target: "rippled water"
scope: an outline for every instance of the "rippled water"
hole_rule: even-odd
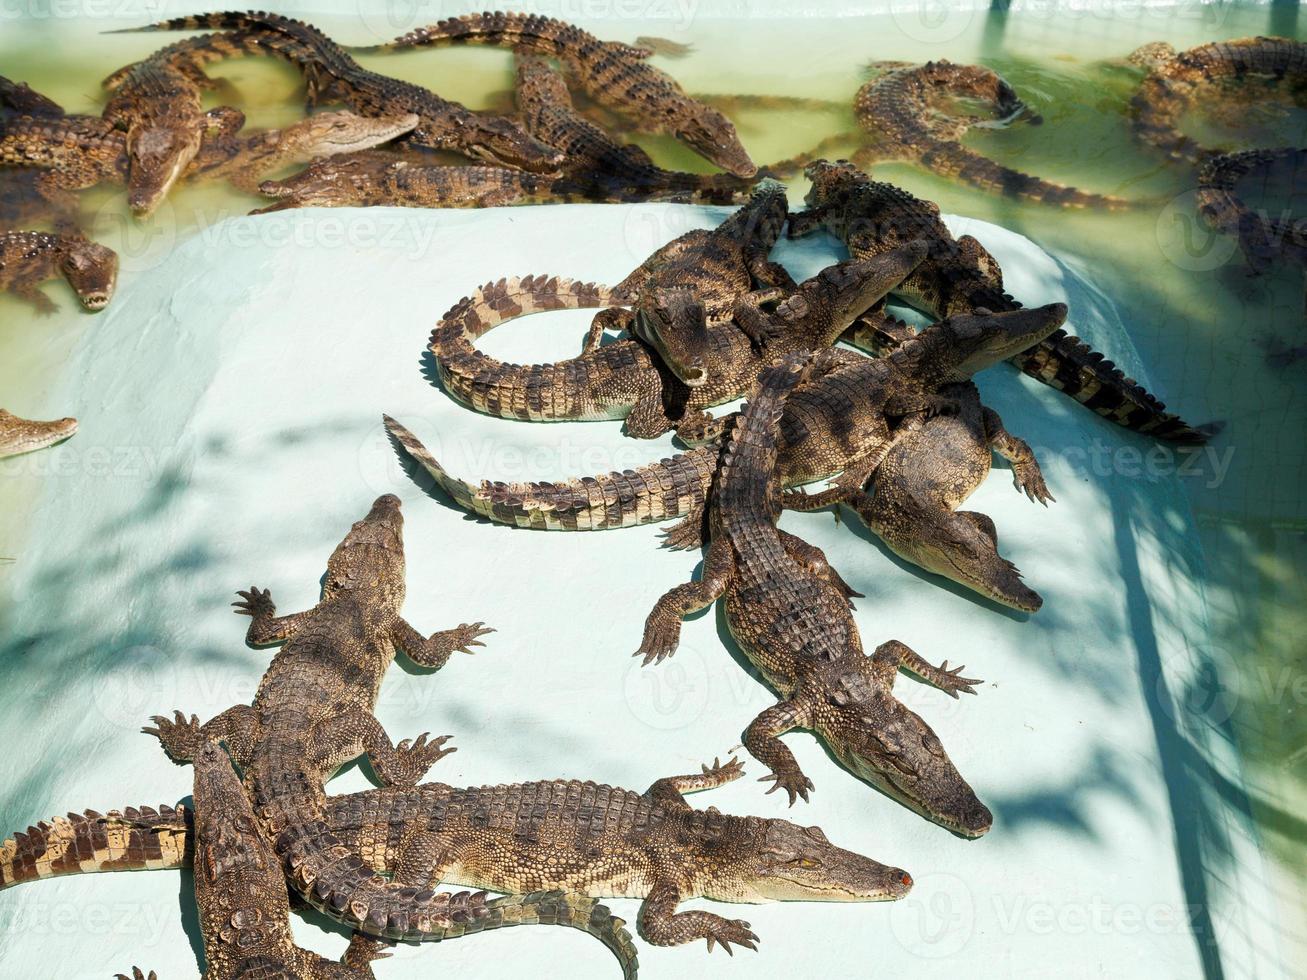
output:
[[[955,212],[999,222],[1076,261],[1087,276],[1131,313],[1133,336],[1155,389],[1192,422],[1221,419],[1226,425],[1208,453],[1189,459],[1159,456],[1159,467],[1181,467],[1209,561],[1208,597],[1216,620],[1212,645],[1224,675],[1212,680],[1238,693],[1235,718],[1253,810],[1284,870],[1279,883],[1286,908],[1301,906],[1301,870],[1307,863],[1307,651],[1307,497],[1303,495],[1307,359],[1286,366],[1268,361],[1267,352],[1307,343],[1301,273],[1288,269],[1250,278],[1231,242],[1211,235],[1193,217],[1191,171],[1164,163],[1130,139],[1125,108],[1139,76],[1118,61],[1140,43],[1163,39],[1183,48],[1207,40],[1263,33],[1307,37],[1291,3],[1268,7],[1209,6],[1116,13],[919,15],[750,21],[693,17],[653,22],[625,19],[595,27],[602,36],[625,39],[649,33],[694,43],[688,57],[660,61],[693,92],[798,95],[832,101],[830,110],[741,109],[736,115],[742,137],[758,162],[789,157],[833,133],[856,130],[850,106],[865,63],[875,59],[982,61],[999,70],[1042,115],[1045,123],[974,132],[966,142],[995,159],[1056,181],[1156,203],[1122,214],[1068,213],[989,197],[898,162],[880,165],[876,172]],[[29,82],[76,112],[98,112],[100,77],[162,44],[160,35],[99,36],[102,23],[51,18],[2,23],[0,73]],[[127,218],[120,190],[102,188],[84,196],[91,234],[122,252],[121,290],[160,261],[177,241],[258,204],[257,199],[214,185],[181,188],[153,221],[142,224]],[[39,320],[13,299],[0,295],[0,386],[6,406],[26,414],[59,413],[44,399],[71,348],[96,319],[73,310],[71,294],[56,283],[48,288],[63,308],[58,316]],[[511,81],[509,55],[487,49],[443,49],[388,57],[362,56],[364,64],[426,85],[475,107],[502,107]],[[301,86],[296,71],[273,60],[244,59],[212,69],[230,84],[210,102],[238,101],[253,126],[283,125],[301,115]],[[1251,105],[1237,128],[1201,113],[1189,123],[1204,138],[1233,146],[1307,145],[1307,112],[1267,95]],[[9,467],[0,489],[0,556],[10,556],[20,543],[23,503],[54,454]],[[343,42],[371,43],[391,32],[384,16],[319,21]],[[1250,192],[1264,207],[1302,211],[1304,192],[1280,177]],[[665,166],[704,171],[708,165],[669,139],[636,137]],[[1107,467],[1144,466],[1136,460],[1103,459]]]

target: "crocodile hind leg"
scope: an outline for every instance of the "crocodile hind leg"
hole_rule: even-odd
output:
[[[902,668],[940,689],[956,699],[959,692],[975,694],[974,686],[983,682],[977,679],[970,679],[960,676],[963,666],[949,670],[947,660],[939,667],[933,666],[905,644],[896,640],[889,640],[879,646],[872,655],[873,667],[887,686],[891,688],[898,670]]]
[[[728,920],[713,913],[700,910],[677,913],[676,909],[683,897],[679,887],[673,880],[664,879],[652,887],[642,906],[639,921],[641,932],[650,943],[664,946],[681,945],[701,938],[706,940],[710,952],[717,942],[729,953],[733,944],[756,950],[758,938],[749,928],[749,923],[742,920]]]
[[[582,346],[582,354],[589,353],[599,347],[606,332],[611,330],[616,333],[628,333],[630,325],[634,322],[634,312],[618,307],[614,307],[602,310],[594,316]]]
[[[654,782],[643,795],[653,800],[674,805],[688,806],[684,798],[683,794],[714,789],[740,778],[743,774],[743,764],[732,756],[724,765],[716,758],[712,766],[702,765],[702,773],[679,776],[665,777]]]
[[[704,561],[702,576],[699,581],[686,583],[675,587],[659,599],[646,621],[641,647],[633,656],[643,656],[645,665],[662,661],[674,653],[679,642],[682,618],[710,605],[725,592],[735,572],[734,552],[728,540],[719,537],[711,545]]]
[[[787,793],[791,807],[800,796],[806,803],[814,785],[802,771],[791,750],[780,740],[780,736],[797,727],[806,727],[811,724],[812,706],[806,695],[799,693],[789,699],[767,708],[749,725],[744,736],[744,745],[751,754],[771,770],[768,775],[760,778],[760,783],[773,779],[774,785],[767,790],[768,794],[782,788]]]
[[[406,739],[395,745],[379,721],[367,709],[355,708],[330,721],[330,725],[316,725],[309,733],[308,742],[314,749],[309,763],[321,771],[330,772],[362,753],[366,754],[373,769],[384,787],[411,787],[417,784],[435,762],[457,749],[443,747],[451,736],[442,736],[432,739],[425,732],[413,740]]]
[[[790,533],[777,529],[777,532],[788,555],[801,565],[811,574],[827,582],[848,599],[865,597],[861,593],[854,591],[842,578],[830,563],[821,549]]]
[[[986,407],[983,416],[986,436],[992,449],[1012,465],[1014,486],[1032,501],[1039,502],[1045,506],[1055,499],[1049,491],[1034,453],[1025,441],[1013,435],[1006,430],[998,413]]]

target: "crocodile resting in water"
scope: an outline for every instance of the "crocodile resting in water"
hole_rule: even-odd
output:
[[[1237,192],[1239,182],[1251,174],[1269,169],[1283,162],[1292,165],[1296,176],[1307,162],[1307,148],[1281,148],[1269,150],[1253,150],[1208,157],[1199,169],[1196,199],[1198,214],[1209,226],[1222,233],[1235,237],[1251,270],[1256,273],[1266,272],[1277,260],[1289,260],[1307,267],[1307,224],[1300,219],[1272,218],[1249,207]]]
[[[921,258],[922,250],[908,247],[870,262],[851,262],[829,268],[801,285],[793,299],[775,310],[775,335],[763,352],[732,322],[709,324],[703,305],[683,287],[662,292],[637,317],[636,336],[592,348],[578,357],[543,365],[509,365],[481,353],[472,342],[496,325],[519,315],[549,310],[610,306],[619,297],[605,286],[542,277],[504,280],[486,285],[454,306],[434,329],[430,345],[445,392],[476,411],[500,417],[537,421],[626,419],[626,433],[637,438],[652,438],[674,429],[688,441],[700,441],[716,430],[716,420],[704,410],[745,395],[766,360],[790,350],[830,346],[865,307],[875,302]],[[703,364],[707,383],[687,387],[665,364],[656,351],[641,339],[654,329],[643,325],[654,316],[662,323],[696,321],[709,353]]]
[[[310,107],[324,100],[340,101],[361,115],[395,117],[415,112],[420,120],[405,140],[410,145],[437,150],[448,150],[473,159],[539,172],[555,172],[561,154],[525,133],[516,123],[504,118],[474,112],[459,103],[445,100],[423,87],[366,70],[356,63],[341,47],[312,25],[268,12],[217,12],[173,19],[133,30],[187,30],[217,28],[233,31],[185,41],[196,59],[205,60],[245,53],[275,53],[297,66],[305,76]]]
[[[752,177],[758,170],[741,144],[733,124],[721,112],[688,96],[674,79],[647,61],[654,49],[601,40],[575,26],[556,19],[524,13],[485,12],[440,20],[437,24],[413,30],[396,39],[390,47],[401,48],[449,42],[499,45],[560,60],[571,78],[596,102],[619,110],[644,131],[671,134],[687,146],[737,177]]]
[[[1132,125],[1135,136],[1173,159],[1198,164],[1207,157],[1222,152],[1202,145],[1181,131],[1180,124],[1185,114],[1211,93],[1212,87],[1221,83],[1259,77],[1279,82],[1287,78],[1301,83],[1307,76],[1307,43],[1293,39],[1272,37],[1251,37],[1207,43],[1178,53],[1169,44],[1156,43],[1143,46],[1127,57],[1129,62],[1148,71],[1131,103]]]
[[[0,231],[0,291],[8,291],[34,305],[40,313],[52,313],[57,306],[36,287],[45,281],[61,274],[77,294],[84,308],[91,311],[99,311],[107,306],[115,290],[119,259],[112,250],[89,240],[78,233],[59,234],[36,231]]]
[[[718,787],[743,775],[743,766],[733,760],[692,775],[660,778],[644,793],[572,779],[464,788],[429,782],[410,789],[378,789],[327,798],[322,819],[330,832],[381,870],[404,869],[425,888],[445,883],[510,892],[560,888],[578,895],[645,899],[640,919],[646,939],[657,945],[678,945],[702,938],[730,950],[730,943],[754,947],[748,924],[704,911],[676,912],[677,904],[700,896],[723,902],[819,901],[864,902],[895,899],[907,893],[913,883],[906,872],[832,845],[820,828],[800,826],[786,820],[732,815],[690,808],[682,794]],[[44,822],[0,843],[0,889],[31,880],[89,872],[189,867],[195,845],[190,808],[144,807],[102,814],[90,811]],[[593,929],[634,971],[635,953],[620,919],[608,919],[606,907],[595,908]]]
[[[1118,197],[1089,193],[1007,168],[962,145],[960,140],[970,128],[982,121],[982,117],[960,113],[947,102],[967,98],[991,105],[996,120],[1014,119],[1023,114],[1038,124],[1040,117],[1031,113],[1009,84],[993,70],[978,65],[957,65],[943,60],[917,64],[901,62],[877,62],[870,66],[877,75],[857,92],[853,109],[860,125],[875,137],[874,144],[855,153],[853,159],[861,165],[887,160],[912,161],[939,175],[962,182],[991,193],[1063,207],[1097,207],[1115,209],[1129,207],[1132,203]]]
[[[56,444],[74,435],[79,424],[73,417],[50,421],[32,421],[14,415],[0,408],[0,458],[6,458],[39,450]]]
[[[278,617],[268,591],[244,591],[237,610],[253,617],[246,638],[251,645],[284,644],[261,681],[252,705],[236,705],[201,726],[195,717],[155,718],[153,732],[173,760],[193,759],[204,737],[223,740],[242,769],[261,826],[271,839],[293,890],[331,917],[372,936],[415,941],[436,940],[461,923],[495,914],[483,895],[449,895],[383,882],[358,854],[344,847],[321,823],[325,800],[323,784],[340,766],[364,752],[384,785],[412,786],[446,750],[442,738],[428,742],[426,735],[395,745],[372,713],[382,678],[400,648],[422,667],[441,668],[456,650],[468,650],[486,630],[480,624],[464,625],[424,638],[400,615],[406,589],[400,500],[388,494],[377,499],[366,518],[356,523],[329,559],[320,603],[308,611]]]
[[[847,768],[936,823],[972,838],[988,832],[993,818],[952,764],[932,728],[891,694],[900,666],[955,696],[981,682],[959,676],[962,668],[933,667],[899,641],[888,641],[867,658],[851,613],[851,591],[818,549],[776,527],[781,508],[778,435],[786,398],[814,366],[814,359],[793,353],[761,373],[757,388],[729,434],[709,505],[710,542],[700,580],[679,585],[660,598],[648,618],[638,656],[647,664],[668,658],[678,646],[682,618],[724,597],[726,623],[744,654],[782,698],[748,725],[743,741],[749,752],[769,767],[773,790],[784,789],[792,806],[797,796],[806,800],[813,785],[779,736],[799,726],[813,730]],[[892,397],[904,400],[896,414],[927,403],[927,393],[913,395],[907,385]],[[836,352],[821,352],[815,361],[831,358]]]
[[[0,165],[33,169],[38,172],[34,186],[35,191],[61,212],[71,211],[77,201],[72,192],[95,186],[103,182],[127,183],[126,136],[111,123],[97,116],[42,114],[0,118]]]
[[[938,207],[888,183],[875,181],[848,162],[819,161],[806,169],[813,186],[806,197],[808,209],[790,218],[789,235],[796,238],[823,228],[844,242],[853,257],[867,257],[909,241],[926,240],[930,249],[928,256],[894,292],[900,298],[935,318],[982,310],[998,312],[1021,308],[1003,289],[1001,267],[971,235],[955,240],[942,221]],[[1212,427],[1193,427],[1165,409],[1165,405],[1077,337],[1059,330],[1011,359],[1024,373],[1059,390],[1112,422],[1158,438],[1187,443],[1206,442]]]

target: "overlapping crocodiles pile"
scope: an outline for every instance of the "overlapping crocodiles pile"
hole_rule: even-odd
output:
[[[181,18],[143,29],[205,29],[111,75],[103,116],[72,115],[30,87],[0,78],[0,209],[52,221],[52,229],[0,233],[0,285],[47,311],[39,283],[62,274],[90,310],[107,306],[116,285],[117,257],[81,233],[76,192],[107,182],[126,185],[130,210],[147,217],[180,180],[223,179],[276,200],[262,211],[309,205],[485,206],[562,201],[740,204],[717,227],[678,236],[612,287],[543,272],[508,277],[474,288],[442,317],[429,342],[444,392],[476,411],[517,420],[620,420],[633,438],[675,433],[686,450],[641,469],[548,483],[468,482],[449,473],[414,434],[387,416],[386,430],[460,507],[495,522],[548,531],[602,530],[675,520],[665,539],[672,548],[706,547],[702,573],[656,601],[635,652],[650,666],[676,654],[682,617],[722,599],[729,630],[777,699],[743,728],[743,745],[793,806],[815,788],[781,737],[796,727],[814,731],[843,768],[934,823],[968,839],[988,834],[994,818],[925,720],[893,695],[900,669],[954,698],[981,683],[890,638],[864,651],[848,586],[818,548],[776,527],[781,510],[847,506],[900,557],[993,601],[1033,614],[1044,601],[1000,552],[994,521],[961,507],[989,474],[994,452],[1009,461],[1016,488],[1044,506],[1054,500],[1033,452],[981,399],[974,375],[1005,360],[1111,422],[1156,439],[1201,443],[1213,430],[1185,422],[1104,356],[1064,330],[1064,304],[1024,305],[1005,291],[1000,265],[974,236],[953,237],[934,205],[859,169],[875,159],[904,159],[987,191],[1065,207],[1122,209],[1132,202],[1008,170],[959,142],[977,117],[956,112],[957,99],[989,107],[995,120],[1039,121],[1005,80],[985,66],[880,62],[855,99],[856,118],[874,139],[844,162],[809,154],[759,170],[726,115],[649,63],[666,43],[605,41],[553,18],[496,12],[452,18],[400,37],[388,49],[463,42],[502,45],[516,51],[516,117],[475,112],[419,86],[367,70],[317,28],[275,14],[226,12]],[[400,500],[382,495],[330,555],[317,606],[281,616],[266,589],[239,592],[250,646],[280,645],[253,699],[203,721],[178,709],[147,726],[172,760],[194,765],[193,804],[74,813],[34,825],[0,845],[0,889],[42,878],[97,871],[193,868],[208,977],[362,978],[389,943],[438,941],[510,925],[563,925],[598,938],[632,978],[638,969],[631,934],[599,899],[642,898],[639,930],[650,943],[758,948],[749,922],[677,906],[699,896],[723,902],[895,900],[913,887],[908,872],[832,844],[819,827],[692,808],[684,797],[742,776],[738,759],[655,781],[642,793],[577,779],[462,788],[420,780],[451,747],[425,733],[395,743],[374,715],[381,679],[398,654],[435,670],[492,631],[477,622],[425,635],[403,618],[406,578]],[[1176,52],[1153,45],[1132,57],[1150,68],[1133,108],[1139,138],[1199,167],[1201,215],[1238,239],[1255,266],[1307,254],[1307,238],[1294,223],[1257,215],[1235,193],[1241,176],[1304,150],[1209,152],[1179,132],[1179,117],[1208,87],[1251,76],[1300,81],[1307,60],[1299,43],[1260,37]],[[245,133],[238,108],[202,109],[209,63],[250,53],[278,55],[302,71],[309,104],[342,104],[281,129]],[[552,364],[508,364],[478,351],[477,338],[517,316],[557,309],[597,310],[580,354]],[[592,118],[596,109],[647,132],[667,132],[727,172],[708,176],[665,170]],[[299,948],[292,940],[287,890],[352,930],[340,963]],[[780,237],[824,233],[843,243],[849,257],[798,283],[770,255]],[[77,421],[30,422],[0,410],[0,457],[41,449],[72,435]],[[325,791],[336,770],[365,754],[382,787],[339,797]],[[805,208],[792,214],[782,177],[802,169],[810,184]],[[917,330],[886,312],[887,298],[915,307],[932,322]],[[432,161],[430,149],[464,155],[467,166]],[[259,182],[268,174],[305,162],[290,179]],[[709,410],[744,396],[742,410],[716,416]],[[596,105],[574,104],[569,84]]]

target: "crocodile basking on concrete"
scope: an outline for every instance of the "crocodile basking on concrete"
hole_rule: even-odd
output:
[[[978,65],[958,65],[943,60],[917,64],[901,62],[875,62],[869,67],[876,75],[857,92],[853,109],[860,125],[875,138],[874,144],[855,153],[853,159],[861,165],[888,160],[908,160],[944,177],[954,179],[991,193],[1063,207],[1096,207],[1118,209],[1131,206],[1130,202],[1118,197],[1081,191],[1005,167],[962,145],[960,141],[968,130],[984,120],[981,116],[961,112],[952,103],[960,99],[974,100],[992,107],[993,120],[1010,120],[1024,116],[1037,124],[1041,117],[1032,113],[1006,81],[993,70]]]
[[[796,238],[823,228],[843,241],[853,257],[866,257],[908,241],[925,240],[931,249],[925,261],[893,291],[900,298],[935,318],[983,309],[998,312],[1021,308],[1003,289],[1001,267],[971,235],[955,240],[940,218],[939,207],[888,183],[875,181],[849,163],[819,161],[806,170],[813,184],[806,198],[808,209],[790,218],[789,235]],[[1059,390],[1112,422],[1162,439],[1190,443],[1205,442],[1211,431],[1190,425],[1165,410],[1165,405],[1078,338],[1060,329],[1011,359],[1024,373]]]
[[[523,131],[517,124],[505,118],[474,112],[461,104],[443,99],[426,88],[363,69],[337,44],[312,25],[275,14],[260,12],[218,12],[172,19],[135,30],[185,30],[219,28],[233,31],[190,41],[193,57],[201,59],[245,53],[275,53],[297,66],[305,76],[309,106],[328,100],[342,102],[360,115],[394,117],[415,113],[420,120],[405,139],[410,145],[437,150],[447,150],[477,160],[539,172],[555,172],[561,155]]]
[[[593,348],[578,357],[542,365],[507,365],[475,349],[473,341],[503,321],[532,312],[612,305],[619,297],[605,286],[543,277],[504,280],[488,284],[455,305],[437,325],[430,344],[444,389],[453,397],[477,411],[500,417],[536,421],[626,419],[626,432],[636,438],[652,438],[674,429],[691,441],[700,441],[717,426],[705,409],[734,399],[747,392],[767,359],[795,349],[806,350],[831,345],[859,313],[886,293],[923,255],[921,248],[907,247],[870,262],[842,263],[807,280],[773,315],[774,336],[762,351],[732,322],[709,323],[703,304],[681,287],[656,295],[638,317],[634,336]],[[687,387],[643,339],[653,329],[645,324],[656,316],[661,323],[697,321],[708,354],[701,366],[707,383]]]
[[[644,793],[574,779],[464,788],[428,783],[409,789],[378,789],[327,798],[322,820],[334,835],[381,870],[404,869],[427,888],[446,883],[512,892],[560,888],[570,894],[645,899],[640,921],[647,940],[660,946],[695,941],[753,946],[748,924],[703,911],[676,913],[677,904],[700,896],[723,902],[818,901],[863,902],[900,898],[912,887],[906,872],[832,845],[818,827],[802,827],[785,820],[731,815],[690,808],[682,794],[714,788],[742,776],[743,767],[733,760],[692,775],[660,778]],[[93,811],[43,822],[0,843],[0,889],[29,880],[89,872],[187,867],[191,864],[194,838],[189,808],[145,808],[99,814]],[[595,931],[632,967],[636,957],[623,928],[601,905],[594,910]]]
[[[770,768],[771,791],[784,789],[792,805],[798,796],[806,801],[813,786],[780,736],[796,727],[813,730],[847,768],[936,823],[972,838],[989,831],[993,817],[952,764],[932,728],[891,694],[900,666],[954,697],[981,682],[960,676],[961,668],[934,667],[899,641],[884,642],[870,658],[865,655],[850,607],[853,594],[820,550],[775,526],[781,510],[781,485],[778,469],[780,426],[786,398],[814,366],[814,359],[793,353],[761,373],[759,383],[727,439],[709,505],[710,542],[700,580],[679,585],[660,598],[646,622],[640,651],[646,665],[672,655],[678,645],[682,618],[723,598],[727,625],[744,654],[781,698],[749,724],[743,739],[748,751]],[[908,401],[899,411],[910,411],[927,402],[928,392],[902,389],[895,395]],[[817,363],[835,352],[821,352]]]
[[[50,421],[33,421],[17,416],[0,408],[0,459],[36,451],[56,444],[74,435],[79,425],[73,417]]]
[[[1149,70],[1131,101],[1132,125],[1135,136],[1175,160],[1193,163],[1223,151],[1203,146],[1180,130],[1186,112],[1207,102],[1220,102],[1222,94],[1216,86],[1236,82],[1246,85],[1249,79],[1260,78],[1280,83],[1287,79],[1300,84],[1307,78],[1307,42],[1279,37],[1251,37],[1206,43],[1179,53],[1167,43],[1152,43],[1135,50],[1127,59],[1132,65]]]
[[[850,493],[861,487],[870,474],[868,466],[884,448],[894,414],[956,404],[933,393],[940,386],[957,383],[1029,346],[1061,325],[1067,312],[1061,303],[1040,308],[981,315],[959,315],[937,323],[902,344],[887,357],[875,359],[837,348],[831,352],[833,367],[789,396],[781,423],[780,478],[784,487],[793,487],[844,474],[839,490]],[[667,537],[673,547],[696,547],[701,543],[705,502],[721,457],[721,442],[704,445],[637,469],[552,482],[484,482],[478,487],[450,475],[412,433],[387,416],[386,427],[401,445],[462,508],[500,524],[543,530],[603,530],[681,519]]]
[[[464,625],[424,638],[400,615],[406,589],[400,500],[390,495],[378,498],[366,517],[354,525],[329,559],[320,602],[308,611],[278,617],[268,591],[244,591],[237,610],[252,617],[246,641],[253,645],[284,644],[261,681],[252,705],[236,705],[201,726],[195,716],[156,717],[153,732],[173,760],[193,759],[204,737],[223,740],[242,769],[262,828],[269,835],[294,890],[334,919],[373,936],[419,941],[435,938],[455,924],[490,914],[483,895],[447,895],[386,883],[355,853],[348,851],[321,823],[325,796],[323,784],[340,766],[364,752],[384,785],[414,785],[445,750],[443,738],[428,742],[426,735],[395,745],[372,713],[382,678],[400,648],[422,667],[441,668],[455,650],[468,650],[486,630],[480,624]]]
[[[51,233],[36,231],[0,231],[0,291],[7,291],[32,304],[42,313],[51,313],[58,307],[38,289],[38,285],[61,274],[77,294],[84,308],[91,311],[99,311],[107,306],[115,290],[119,258],[111,249],[93,242],[78,233]]]
[[[688,96],[674,79],[647,61],[654,49],[601,40],[577,27],[557,19],[524,13],[488,12],[444,19],[437,24],[413,30],[396,39],[389,47],[400,48],[451,42],[499,45],[560,60],[571,79],[599,104],[617,109],[643,131],[669,134],[736,177],[752,177],[758,169],[742,145],[733,124],[719,111]]]

